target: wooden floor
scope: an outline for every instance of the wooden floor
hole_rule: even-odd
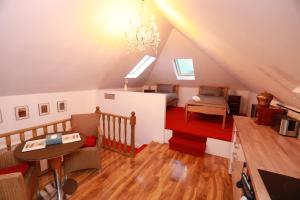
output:
[[[193,200],[191,199],[223,200],[232,199],[232,185],[230,176],[227,173],[227,159],[206,154],[203,158],[196,157],[174,151],[169,149],[167,144],[152,143],[134,158],[127,158],[119,154],[108,151],[103,151],[102,156],[102,170],[100,174],[95,170],[86,170],[75,172],[69,176],[75,178],[79,183],[79,187],[71,199],[106,199],[144,199],[170,199],[174,200],[181,199]],[[41,178],[40,185],[44,185],[51,180],[49,175],[45,175]]]

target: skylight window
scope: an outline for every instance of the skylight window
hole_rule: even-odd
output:
[[[143,57],[141,61],[139,61],[139,63],[127,74],[125,78],[136,78],[146,69],[156,60],[156,58],[148,55],[147,55]]]
[[[193,60],[191,59],[174,59],[174,65],[176,76],[178,80],[195,80],[195,75],[194,71]]]

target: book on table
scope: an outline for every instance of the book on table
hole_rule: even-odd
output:
[[[53,136],[54,134],[46,136],[46,138],[42,139],[33,140],[29,141],[26,142],[22,150],[22,152],[32,151],[35,150],[42,149],[46,148],[47,145],[49,145],[49,140],[47,144],[47,137],[51,139],[52,138],[52,142],[51,144],[65,144],[74,142],[81,141],[81,137],[80,137],[79,133],[74,133],[70,134],[66,134],[66,135],[59,134],[55,136]],[[54,143],[53,141],[55,141],[58,143]]]
[[[39,140],[35,140],[27,141],[24,146],[22,150],[22,152],[32,151],[35,150],[42,149],[46,147],[46,140],[44,139],[37,139]]]
[[[46,136],[46,145],[49,146],[47,145],[61,144],[62,142],[62,133],[56,133],[54,134],[50,134]]]
[[[80,133],[73,133],[71,134],[67,134],[62,136],[62,143],[64,144],[69,143],[76,142],[81,140],[81,138],[79,134]]]

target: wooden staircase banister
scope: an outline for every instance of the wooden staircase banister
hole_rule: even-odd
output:
[[[122,154],[127,156],[134,157],[135,153],[135,131],[136,119],[135,112],[132,112],[130,117],[123,116],[109,113],[101,112],[100,108],[98,105],[96,108],[95,114],[96,113],[100,114],[100,123],[103,130],[103,148],[111,150]],[[127,125],[130,125],[129,134],[127,134]],[[130,139],[128,140],[127,141],[129,135]]]
[[[97,105],[95,113],[98,113],[100,116],[100,125],[102,122],[103,136],[103,147],[110,150],[123,154],[127,156],[134,156],[135,152],[135,133],[136,117],[134,112],[132,112],[130,117],[113,114],[109,113],[101,112],[99,107]],[[0,134],[0,139],[4,138],[5,144],[7,150],[11,150],[12,146],[12,136],[18,135],[20,143],[26,141],[25,133],[30,132],[32,136],[28,139],[38,136],[38,129],[43,130],[42,134],[49,134],[49,127],[51,127],[54,132],[60,131],[64,132],[67,131],[67,123],[71,123],[71,118],[66,118],[68,119],[64,119],[52,122],[30,127],[12,131]],[[130,125],[129,131],[131,132],[127,135],[127,125]],[[58,125],[61,124],[62,130],[59,130]]]
[[[22,129],[12,131],[0,134],[0,138],[13,135],[18,134],[21,132],[26,132],[30,131],[34,129],[37,129],[42,128],[46,126],[51,126],[55,124],[59,124],[61,123],[70,121],[70,118],[68,118],[66,119],[60,120],[44,124],[30,127]]]
[[[53,127],[53,129],[55,133],[58,129],[58,124],[62,124],[63,129],[64,131],[64,126],[66,126],[66,122],[70,122],[70,118],[65,119],[52,122],[39,125],[26,128],[12,131],[1,134],[0,135],[0,139],[3,138],[5,138],[6,149],[11,151],[12,143],[11,137],[18,134],[20,142],[24,142],[25,140],[25,132],[31,132],[31,136],[29,139],[37,136],[37,131],[38,129],[42,129],[43,130],[43,134],[48,134],[48,127],[54,126]]]

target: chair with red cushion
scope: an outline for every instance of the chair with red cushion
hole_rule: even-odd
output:
[[[12,151],[1,151],[0,154],[0,199],[5,199],[9,200],[13,199],[20,200],[28,199],[29,200],[33,198],[37,191],[38,187],[38,169],[36,163],[30,163],[19,160],[15,158]]]
[[[101,142],[100,119],[100,115],[97,113],[93,113],[89,114],[77,114],[71,116],[71,131],[80,133],[85,135],[86,139],[85,143],[81,148],[74,152],[65,156],[64,157],[64,171],[65,175],[71,172],[83,169],[100,169],[100,152]]]

